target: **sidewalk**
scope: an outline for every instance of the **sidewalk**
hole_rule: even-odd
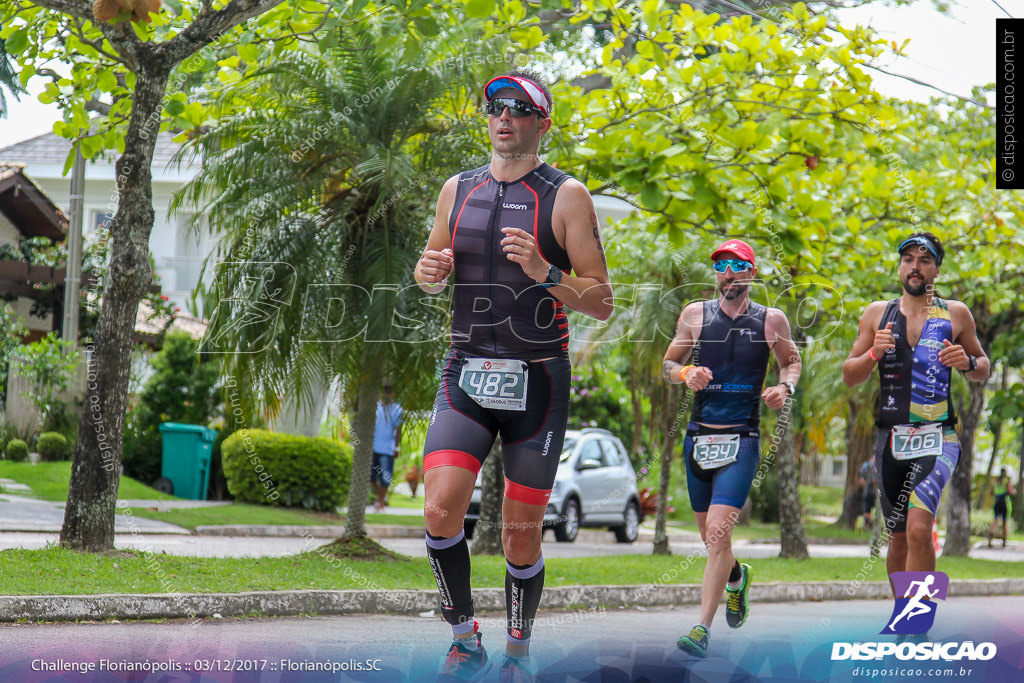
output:
[[[0,596],[0,621],[190,618],[266,615],[277,616],[308,614],[397,614],[434,616],[438,597],[435,590],[369,590],[251,592],[232,594],[167,594]],[[233,525],[201,527],[195,532],[167,523],[119,514],[115,520],[116,547],[191,556],[223,556],[228,549],[232,555],[279,556],[309,551],[343,534],[343,526],[316,527]],[[699,584],[667,584],[663,585],[551,587],[545,590],[545,610],[611,607],[636,608],[700,604]],[[65,505],[16,495],[0,494],[0,548],[41,548],[58,540]],[[807,582],[753,583],[751,597],[757,602],[778,602],[890,598],[888,582]],[[643,525],[636,544],[612,544],[609,531],[583,530],[575,544],[545,543],[546,556],[649,553],[654,524]],[[395,549],[413,556],[422,550],[423,528],[367,524],[369,535]],[[950,589],[951,596],[1024,594],[1024,578],[954,581]],[[197,501],[118,500],[119,509],[196,507],[220,505],[225,503]],[[826,544],[810,546],[812,557],[867,556],[867,545]],[[674,529],[668,537],[675,553],[703,551],[698,533]],[[1024,561],[1024,547],[986,549],[983,542],[972,551],[974,558]],[[480,611],[504,610],[504,590],[497,588],[474,590],[474,599]],[[778,544],[737,540],[738,552],[750,557],[778,555]],[[417,509],[388,507],[385,514],[420,515]]]

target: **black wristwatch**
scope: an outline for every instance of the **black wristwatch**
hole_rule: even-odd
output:
[[[541,287],[548,288],[552,287],[561,283],[563,272],[558,267],[551,263],[548,270],[546,280],[540,283],[539,283]]]
[[[780,382],[779,384],[783,386],[787,389],[789,397],[795,393],[795,385],[791,382]]]
[[[961,372],[970,372],[976,370],[977,366],[977,357],[973,355],[968,355],[969,365],[968,370]]]

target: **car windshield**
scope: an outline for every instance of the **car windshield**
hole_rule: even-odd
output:
[[[562,463],[566,462],[568,460],[572,453],[576,443],[576,439],[572,438],[566,437],[564,441],[563,450],[559,462]]]

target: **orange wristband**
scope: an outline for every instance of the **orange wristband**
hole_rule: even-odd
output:
[[[869,350],[868,354],[870,359],[876,362],[877,362],[881,359],[875,357],[873,351],[873,345]]]
[[[689,371],[695,367],[694,365],[688,365],[681,368],[679,373],[679,377],[681,382],[685,383],[686,379],[686,376]]]

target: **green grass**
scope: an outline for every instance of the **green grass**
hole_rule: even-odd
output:
[[[388,506],[406,509],[423,509],[425,504],[425,499],[422,494],[423,490],[422,485],[418,489],[419,495],[413,498],[406,495],[392,493],[388,499]]]
[[[800,485],[799,492],[805,515],[812,516],[828,516],[834,519],[839,517],[842,513],[844,492],[843,488],[818,486]]]
[[[98,555],[73,552],[59,547],[40,550],[7,550],[0,553],[0,595],[96,594],[101,593],[207,593],[301,589],[434,589],[436,585],[426,559],[371,561],[354,561],[332,556],[327,550],[280,558],[198,558],[133,552]],[[599,563],[592,558],[547,559],[545,586],[664,583],[700,583],[705,559],[685,556],[629,556],[604,557]],[[864,571],[859,580],[886,580],[884,560],[868,561],[866,557],[797,561],[774,558],[753,560],[757,582],[792,581],[850,581]],[[957,558],[940,558],[938,568],[955,579],[1000,578],[1024,575],[1024,564]],[[502,557],[473,557],[473,582],[476,587],[503,587],[506,567]]]
[[[306,510],[236,503],[232,504],[197,508],[182,508],[158,511],[154,508],[132,508],[128,510],[118,508],[119,513],[130,512],[134,516],[165,522],[193,530],[198,526],[213,525],[281,525],[312,526],[341,526],[345,524],[346,516],[333,513],[314,512]],[[422,516],[367,514],[366,523],[423,527],[424,523]]]
[[[0,461],[0,478],[10,479],[29,486],[36,498],[56,502],[64,502],[67,498],[71,464],[69,461],[55,462],[42,462],[35,464],[24,462],[5,461]],[[129,477],[121,476],[117,495],[121,499],[145,499],[178,500],[173,496],[161,493]]]

